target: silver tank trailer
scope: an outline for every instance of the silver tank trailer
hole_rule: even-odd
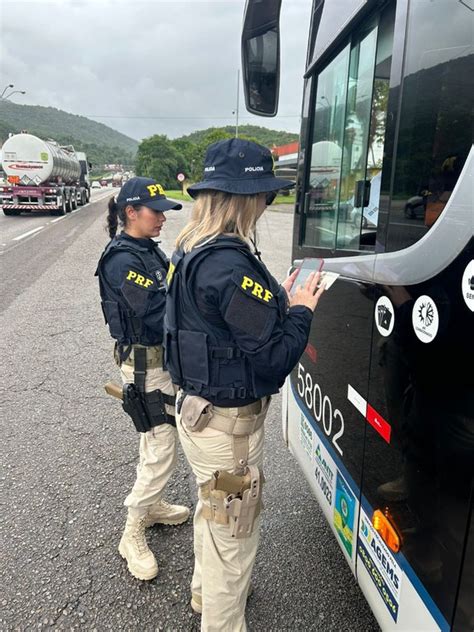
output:
[[[27,185],[39,185],[48,182],[61,182],[65,184],[72,184],[79,181],[81,171],[80,164],[74,152],[61,147],[53,141],[45,141],[30,134],[23,133],[11,136],[2,146],[2,167],[7,177],[12,176],[19,176],[15,183]]]

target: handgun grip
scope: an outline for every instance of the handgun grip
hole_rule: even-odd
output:
[[[122,386],[119,385],[113,382],[109,382],[104,385],[104,388],[106,392],[106,393],[114,397],[123,401],[123,391]]]

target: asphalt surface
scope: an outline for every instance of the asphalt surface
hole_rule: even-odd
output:
[[[200,619],[189,610],[189,587],[193,564],[191,520],[181,527],[155,527],[149,531],[148,541],[158,560],[160,572],[154,582],[138,582],[128,572],[117,550],[126,515],[122,502],[133,484],[138,450],[138,438],[120,405],[105,394],[101,385],[111,379],[119,380],[112,358],[112,345],[102,318],[94,270],[99,256],[108,239],[104,229],[106,200],[100,200],[52,224],[49,217],[0,217],[2,284],[0,369],[1,460],[0,495],[3,513],[0,525],[0,630],[142,630],[199,631]],[[267,422],[265,508],[261,542],[253,578],[254,592],[248,603],[247,619],[249,630],[375,630],[379,629],[293,457],[288,453],[281,437],[280,398],[275,396]],[[260,223],[260,244],[264,259],[277,278],[283,279],[289,266],[292,218],[288,212],[266,212]],[[190,505],[195,504],[195,484],[181,452],[178,469],[170,483],[166,499]],[[184,212],[169,212],[163,238],[163,248],[170,253],[173,241],[190,210],[188,203]],[[28,236],[13,240],[41,224],[42,229]]]

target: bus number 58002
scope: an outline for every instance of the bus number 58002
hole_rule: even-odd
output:
[[[323,395],[320,387],[318,383],[313,384],[313,379],[310,373],[307,372],[301,363],[298,364],[298,382],[297,389],[299,394],[307,407],[318,423],[321,424],[326,435],[331,438],[332,443],[341,456],[343,451],[338,442],[344,431],[344,419],[338,408],[333,411],[333,405],[328,395]],[[339,428],[335,434],[332,433]]]

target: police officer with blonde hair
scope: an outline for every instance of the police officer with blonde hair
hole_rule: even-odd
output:
[[[177,398],[177,428],[184,451],[197,479],[199,500],[194,516],[194,543],[195,563],[191,589],[191,607],[202,614],[201,630],[238,632],[245,630],[245,606],[258,544],[261,505],[264,426],[271,396],[277,392],[305,349],[315,308],[324,288],[317,289],[319,273],[311,274],[306,283],[290,293],[296,272],[280,286],[250,247],[257,221],[278,190],[294,186],[291,181],[275,177],[271,153],[266,147],[240,139],[219,141],[209,147],[205,159],[204,180],[187,189],[195,199],[191,220],[177,237],[177,248],[171,260],[165,321],[165,364],[179,390]]]
[[[189,508],[170,504],[163,499],[164,489],[175,467],[177,438],[174,415],[175,391],[169,375],[163,368],[163,322],[165,307],[166,277],[169,261],[154,239],[159,236],[166,218],[163,212],[181,209],[181,205],[167,199],[161,186],[151,178],[133,177],[122,186],[116,201],[111,197],[107,219],[109,234],[112,239],[103,252],[97,268],[103,312],[112,336],[115,340],[115,359],[120,368],[123,384],[124,407],[140,432],[139,461],[135,483],[124,504],[129,509],[126,524],[119,546],[120,555],[126,559],[129,571],[135,577],[142,580],[152,580],[158,573],[157,562],[146,541],[145,528],[157,523],[176,525],[185,522],[189,515]],[[116,237],[119,220],[124,230]]]

